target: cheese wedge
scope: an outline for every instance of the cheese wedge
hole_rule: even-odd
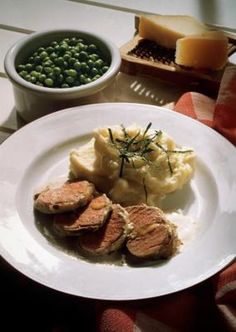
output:
[[[211,31],[213,32],[208,32],[202,35],[190,36],[179,39],[176,44],[176,55],[175,62],[180,65],[189,67],[197,69],[205,69],[218,70],[223,68],[227,62],[228,54],[227,48],[228,44],[228,40],[222,32]]]
[[[176,41],[180,38],[191,35],[198,35],[203,33],[208,30],[206,26],[198,21],[194,18],[190,16],[182,15],[147,15],[140,17],[139,26],[139,33],[140,37],[156,42],[158,44],[167,48],[176,48]]]

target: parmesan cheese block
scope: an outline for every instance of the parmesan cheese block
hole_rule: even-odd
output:
[[[202,35],[190,36],[182,38],[177,41],[176,48],[176,57],[175,61],[177,64],[197,69],[205,69],[218,70],[223,68],[227,62],[228,54],[227,48],[228,44],[228,40],[223,33],[214,31],[215,32],[208,32]]]
[[[182,15],[148,15],[140,17],[139,26],[139,33],[140,37],[151,40],[164,47],[169,48],[176,48],[176,41],[180,38],[191,35],[198,35],[203,33],[207,31],[207,27],[203,24],[198,21],[194,18],[190,16]]]

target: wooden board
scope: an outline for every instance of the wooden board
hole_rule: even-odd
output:
[[[156,44],[155,50],[152,52],[152,45],[146,43],[153,43],[154,42],[146,41],[137,35],[120,48],[122,60],[121,71],[128,74],[146,76],[155,79],[162,80],[169,83],[188,88],[187,90],[203,92],[214,97],[217,93],[224,70],[217,71],[197,70],[184,68],[174,63],[174,52],[173,54],[166,49],[166,54],[164,49]],[[228,53],[230,55],[236,51],[236,36],[232,34],[228,35],[229,40]],[[146,53],[143,51],[147,45]],[[137,16],[135,25],[137,28]],[[226,64],[230,66],[230,63]]]

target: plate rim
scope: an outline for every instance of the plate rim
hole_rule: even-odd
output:
[[[6,146],[16,139],[19,134],[20,136],[22,132],[25,133],[28,129],[42,124],[49,119],[49,120],[59,116],[63,116],[71,111],[79,109],[82,111],[91,108],[104,107],[102,106],[107,105],[111,106],[116,105],[116,107],[128,105],[134,108],[136,106],[145,108],[147,107],[154,110],[154,109],[158,110],[162,112],[166,112],[166,111],[170,114],[176,114],[173,116],[183,117],[191,122],[193,121],[208,131],[210,130],[215,135],[220,139],[223,139],[223,141],[228,143],[229,148],[236,148],[228,140],[211,128],[210,128],[196,120],[189,117],[185,115],[179,113],[175,113],[170,109],[148,104],[132,103],[120,102],[122,103],[104,103],[90,104],[61,110],[56,112],[52,114],[47,115],[32,122],[23,127],[13,134],[0,145],[0,155],[3,149],[2,146]],[[32,279],[37,282],[45,286],[56,290],[62,292],[74,295],[88,298],[108,300],[132,300],[149,298],[166,295],[181,290],[186,289],[192,285],[187,285],[184,287],[160,295],[154,294],[150,296],[136,297],[137,296],[126,298],[119,298],[119,296],[116,298],[93,297],[85,296],[81,294],[76,294],[72,292],[65,291],[51,285],[46,284],[42,280],[33,278],[17,267],[11,262],[3,256],[2,257],[18,271],[22,273],[27,277]],[[221,269],[228,265],[234,258],[234,256],[227,258],[229,259],[222,263]],[[213,274],[209,272],[210,275],[206,275],[199,279],[198,283],[204,280]],[[214,274],[219,271],[219,267],[215,269],[218,270],[212,273]]]
[[[235,146],[227,139],[221,134],[217,131],[203,123],[198,120],[186,115],[175,111],[169,108],[151,104],[147,104],[127,102],[104,102],[102,103],[94,103],[76,106],[71,107],[62,109],[49,114],[43,116],[25,124],[25,125],[17,130],[12,134],[5,139],[0,145],[0,153],[1,151],[1,147],[5,145],[11,139],[23,131],[27,130],[33,126],[52,118],[65,114],[68,112],[75,111],[78,109],[81,111],[86,111],[87,108],[95,108],[98,106],[108,106],[106,105],[115,106],[130,106],[135,107],[133,106],[155,109],[162,112],[166,112],[171,115],[186,119],[186,121],[194,122],[196,126],[198,125],[205,130],[210,131],[214,135],[220,139],[225,141],[225,143],[235,149]]]

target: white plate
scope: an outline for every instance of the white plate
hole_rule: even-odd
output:
[[[42,284],[67,293],[90,298],[116,300],[140,299],[158,296],[181,290],[200,282],[216,273],[232,261],[236,252],[235,236],[236,232],[236,159],[235,148],[219,134],[198,122],[169,110],[149,105],[118,103],[108,103],[90,105],[64,110],[40,119],[19,130],[0,146],[0,235],[2,256],[19,271]],[[130,125],[134,122],[145,127],[150,120],[153,124],[152,128],[161,129],[172,135],[177,143],[193,147],[197,154],[197,163],[196,172],[191,184],[172,198],[172,207],[181,207],[185,215],[192,217],[196,222],[195,232],[188,244],[184,244],[180,253],[165,263],[142,267],[123,266],[101,263],[88,262],[62,250],[46,239],[37,226],[33,209],[33,193],[36,188],[68,172],[68,156],[70,149],[78,146],[89,139],[94,128],[100,126],[118,124]]]

